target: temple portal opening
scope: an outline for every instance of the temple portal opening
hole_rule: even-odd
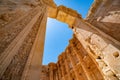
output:
[[[72,37],[73,33],[72,31],[67,24],[61,22],[51,18],[49,18],[48,17],[47,22],[46,36],[45,41],[44,51],[43,60],[43,65],[46,65],[51,62],[57,62],[59,54],[61,54],[65,49],[68,45],[69,43],[69,41]]]

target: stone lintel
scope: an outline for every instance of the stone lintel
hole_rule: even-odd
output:
[[[67,23],[70,27],[71,29],[72,27],[72,26],[75,22],[76,18],[77,18],[81,19],[81,15],[77,13],[77,11],[71,9],[61,5],[61,6],[56,7],[48,6],[48,17],[57,19],[58,20],[62,22]]]
[[[56,18],[57,16],[57,8],[52,7],[48,6],[48,17],[52,18]]]
[[[62,11],[58,11],[57,18],[56,19],[62,22],[65,22],[66,16],[67,18],[67,13],[66,13]]]

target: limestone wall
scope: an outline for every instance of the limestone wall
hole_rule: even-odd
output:
[[[29,77],[32,77],[37,80],[39,80],[40,71],[41,67],[43,53],[45,33],[46,27],[46,21],[47,17],[46,12],[46,7],[43,3],[42,1],[34,0],[1,0],[0,3],[0,80],[28,80],[33,79]],[[30,72],[34,74],[27,73]],[[34,53],[34,58],[33,56]],[[38,49],[39,47],[39,51]],[[41,42],[38,42],[39,41]]]
[[[101,30],[107,34],[111,36],[117,40],[120,41],[120,34],[119,36],[120,30],[120,0],[96,0],[92,6],[88,14],[87,18],[88,22],[89,22],[93,25]]]
[[[57,63],[50,63],[48,64],[48,68],[47,72],[48,71],[47,75],[49,75],[49,80],[104,80],[103,76],[98,67],[94,61],[93,59],[92,61],[92,57],[90,57],[88,53],[82,46],[78,39],[74,36],[70,41],[69,45],[67,47],[64,52],[59,55]]]
[[[76,24],[73,26],[75,26],[73,31],[80,42],[92,58],[97,64],[95,65],[99,65],[100,70],[103,74],[105,78],[105,80],[118,80],[120,78],[119,74],[120,68],[120,49],[119,51],[120,47],[120,42],[117,41],[111,37],[100,30],[91,25],[83,20],[79,19],[78,18],[78,23],[76,20]]]
[[[45,80],[100,80],[119,80],[120,78],[120,41],[120,34],[119,36],[120,31],[119,26],[120,16],[119,12],[120,6],[120,1],[118,0],[95,0],[95,2],[92,6],[90,10],[86,19],[87,20],[82,19],[80,14],[73,10],[64,6],[59,6],[57,7],[53,0],[1,0],[0,3],[0,80],[40,80],[38,79]],[[68,46],[65,50],[58,58],[58,62],[56,63],[51,63],[47,66],[42,66],[42,61],[44,46],[44,42],[46,29],[46,25],[47,17],[55,18],[56,19],[62,22],[64,22],[68,24],[73,31],[74,33],[73,39],[70,42]]]

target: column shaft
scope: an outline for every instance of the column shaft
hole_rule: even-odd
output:
[[[74,48],[75,53],[77,56],[83,69],[88,79],[88,80],[92,80],[92,79],[89,74],[89,71],[87,70],[85,65],[82,59],[82,56],[80,56],[80,53],[77,53],[75,48],[74,47],[72,43],[72,47]]]
[[[59,77],[57,69],[56,72],[56,80],[59,80]]]
[[[41,22],[39,26],[40,26],[38,32],[34,43],[28,59],[24,72],[22,78],[22,80],[39,80],[40,76],[39,78],[40,74],[40,72],[42,61],[44,46],[45,35],[46,29],[46,22],[47,20],[46,7],[42,7],[44,8],[40,11],[42,12],[41,17]]]
[[[75,73],[76,80],[80,80],[80,78],[78,72],[77,70],[76,72],[76,68],[75,64],[76,66],[75,62],[70,54],[68,53],[69,58],[73,66],[73,70]],[[71,52],[71,54],[72,54],[72,53]]]
[[[62,80],[65,80],[64,70],[62,64],[63,64],[60,60],[61,68],[62,76]]]
[[[50,80],[54,80],[53,69],[50,69]]]
[[[58,76],[59,80],[61,79],[61,73],[59,65],[61,64],[57,63],[58,71]]]
[[[63,60],[65,61],[65,65],[68,77],[68,80],[72,80],[70,74],[70,70],[68,64],[67,59]]]

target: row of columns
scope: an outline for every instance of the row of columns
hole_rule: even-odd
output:
[[[65,52],[63,52],[60,56],[59,54],[58,61],[55,65],[54,63],[54,65],[50,63],[52,65],[48,67],[51,68],[48,70],[50,70],[49,74],[50,72],[49,76],[50,74],[50,80],[56,80],[56,78],[52,78],[54,77],[58,77],[57,78],[57,80],[67,80],[65,79],[70,80],[95,80],[99,79],[100,80],[104,80],[103,76],[102,75],[98,69],[96,65],[92,60],[89,55],[86,54],[88,53],[83,52],[84,50],[81,51],[82,50],[78,50],[77,47],[77,46],[78,45],[74,44],[74,40],[71,40],[69,45],[66,49]],[[85,63],[84,58],[87,58],[88,60],[88,62],[86,62]],[[75,42],[77,42],[76,39]],[[56,68],[53,67],[57,66],[56,67]],[[80,51],[82,52],[78,52]],[[96,72],[96,76],[95,74]]]
[[[70,44],[73,49],[72,49],[77,56],[80,62],[80,64],[87,78],[87,80],[104,80],[104,78],[102,74],[99,70],[98,66],[97,65],[92,59],[83,47],[80,43],[75,37],[73,40],[71,40]]]

